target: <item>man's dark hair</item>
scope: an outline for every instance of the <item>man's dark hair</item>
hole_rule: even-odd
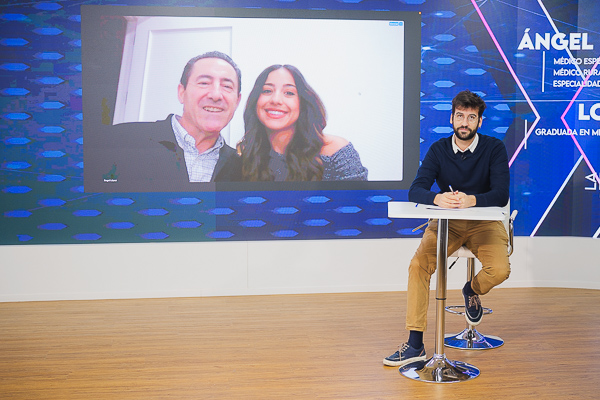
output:
[[[478,95],[468,90],[464,90],[457,94],[452,101],[452,114],[453,116],[456,108],[465,109],[478,109],[478,115],[480,119],[483,113],[486,108],[486,105],[483,99]]]
[[[217,51],[212,51],[194,57],[188,61],[184,69],[181,77],[180,82],[185,89],[186,89],[189,78],[192,69],[196,62],[202,59],[209,58],[218,58],[223,60],[227,62],[232,66],[236,73],[238,81],[238,95],[241,91],[241,72],[239,68],[233,60],[227,55],[221,52]]]

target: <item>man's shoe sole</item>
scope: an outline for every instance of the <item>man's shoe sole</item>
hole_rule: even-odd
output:
[[[419,361],[425,361],[427,357],[425,356],[427,355],[422,355],[424,356],[414,357],[406,360],[400,361],[392,361],[385,358],[384,357],[383,363],[385,366],[394,367],[400,367],[405,365],[411,363]]]
[[[468,324],[470,324],[472,326],[476,326],[480,324],[482,320],[482,318],[483,314],[479,319],[479,320],[475,322],[469,319],[468,315],[465,311],[465,318]]]

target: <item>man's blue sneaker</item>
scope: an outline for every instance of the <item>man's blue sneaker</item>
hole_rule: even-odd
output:
[[[423,345],[418,349],[413,348],[409,343],[404,343],[396,352],[388,357],[384,358],[383,363],[384,365],[394,367],[398,367],[414,362],[419,361],[423,361],[426,359],[426,355],[424,345]]]
[[[472,295],[466,294],[464,288],[463,288],[462,292],[464,297],[465,303],[465,316],[467,321],[470,325],[475,326],[481,322],[483,314],[483,308],[480,300],[479,295],[475,294]]]

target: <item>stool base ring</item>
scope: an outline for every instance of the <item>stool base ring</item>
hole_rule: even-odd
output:
[[[497,348],[504,344],[504,340],[496,336],[482,334],[472,327],[470,327],[457,334],[445,334],[444,345],[447,347],[468,350],[483,350]]]

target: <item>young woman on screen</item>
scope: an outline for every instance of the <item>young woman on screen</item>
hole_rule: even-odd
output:
[[[248,99],[244,113],[245,135],[238,145],[238,150],[241,154],[243,179],[250,181],[320,181],[367,180],[367,170],[361,163],[359,155],[350,142],[343,138],[322,133],[326,123],[325,108],[319,97],[306,81],[298,69],[290,65],[273,65],[264,70],[257,79]]]

